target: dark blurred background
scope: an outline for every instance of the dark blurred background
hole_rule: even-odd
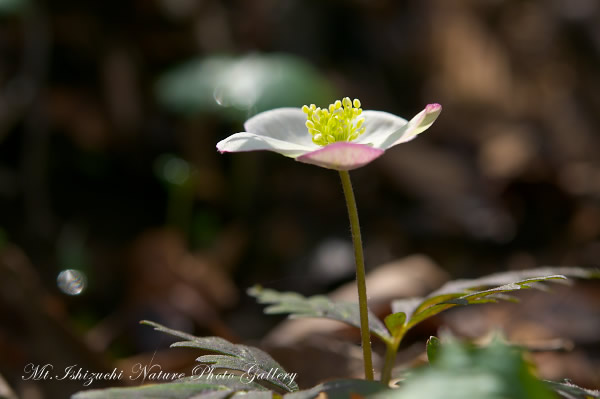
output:
[[[424,295],[449,278],[477,277],[492,272],[548,265],[597,266],[600,253],[600,5],[596,0],[430,0],[426,1],[362,0],[194,0],[74,1],[0,0],[0,372],[21,398],[59,398],[83,388],[80,381],[22,381],[26,363],[53,364],[58,371],[73,363],[92,371],[126,368],[155,354],[163,369],[187,369],[198,353],[165,349],[172,340],[136,323],[145,318],[200,335],[219,335],[231,340],[269,346],[284,365],[298,372],[301,385],[336,375],[356,373],[355,331],[337,330],[315,338],[313,330],[300,337],[286,337],[279,317],[266,317],[244,290],[255,284],[312,295],[331,293],[344,298],[343,285],[353,280],[353,262],[346,211],[337,173],[269,153],[217,154],[216,142],[243,129],[243,121],[258,112],[281,106],[324,105],[343,96],[360,98],[364,109],[385,110],[409,119],[428,103],[439,102],[445,107],[438,121],[417,140],[392,149],[375,162],[352,173],[362,224],[368,271],[388,265],[369,293],[380,316],[390,310],[384,300],[409,295]],[[438,318],[407,339],[404,360],[418,358],[425,338],[443,325],[474,339],[496,326],[516,340],[564,339],[573,350],[538,353],[539,371],[544,378],[569,378],[588,387],[600,387],[600,297],[597,284],[587,283],[525,298],[522,306],[479,307]],[[383,281],[398,281],[397,292],[377,286]],[[90,388],[119,384],[96,382]]]

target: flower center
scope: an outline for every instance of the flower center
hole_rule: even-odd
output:
[[[314,143],[321,146],[325,146],[332,143],[344,141],[349,142],[354,140],[366,130],[362,126],[364,122],[364,117],[358,118],[362,114],[361,104],[358,99],[351,100],[346,96],[342,101],[338,100],[329,105],[328,109],[322,109],[312,104],[309,106],[305,105],[301,108],[307,116],[306,125]]]

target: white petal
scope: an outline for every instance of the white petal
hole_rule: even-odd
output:
[[[320,147],[312,142],[312,137],[305,125],[307,118],[303,111],[299,108],[280,108],[263,112],[258,114],[246,121],[244,125],[246,132],[253,133],[259,136],[263,136],[272,138],[283,141],[294,143],[312,148],[313,150]]]
[[[436,121],[442,110],[442,105],[435,103],[431,104],[428,104],[424,110],[423,110],[410,120],[408,124],[404,128],[402,134],[398,137],[391,136],[384,144],[388,148],[392,146],[412,140],[416,136],[426,130]]]
[[[276,152],[289,157],[296,157],[315,150],[315,148],[302,145],[269,137],[247,132],[241,132],[233,135],[217,143],[217,148],[221,153],[228,152],[240,152],[260,150],[267,150]]]
[[[372,118],[371,122],[373,125],[371,128],[367,127],[365,133],[356,142],[372,145],[377,148],[383,149],[387,149],[398,144],[410,141],[433,124],[441,112],[442,108],[440,104],[428,104],[425,109],[412,118],[408,123],[403,119],[387,113],[375,111],[366,111],[362,113],[365,115],[365,126],[367,126],[368,118]],[[373,129],[368,137],[367,135],[368,129]]]
[[[366,131],[353,142],[361,144],[366,144],[378,148],[383,148],[381,145],[391,134],[403,128],[408,123],[405,119],[389,113],[380,111],[367,110],[362,112],[361,117],[365,117],[364,126]]]

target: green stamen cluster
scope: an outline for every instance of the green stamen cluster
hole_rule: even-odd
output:
[[[309,132],[312,136],[312,140],[316,145],[325,146],[332,143],[344,141],[349,142],[354,140],[366,130],[362,126],[364,122],[364,117],[358,118],[362,113],[361,104],[358,99],[351,100],[346,96],[342,101],[338,100],[334,103],[329,105],[328,109],[322,109],[312,104],[309,106],[305,105],[301,108],[307,116],[307,120],[305,124]]]

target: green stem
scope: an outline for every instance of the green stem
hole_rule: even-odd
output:
[[[395,360],[398,347],[399,346],[389,342],[386,346],[386,351],[384,360],[384,364],[381,375],[381,383],[388,385],[391,378],[391,374]]]
[[[366,380],[372,380],[374,379],[369,325],[365,273],[363,249],[357,208],[350,178],[348,171],[339,171],[347,206],[350,223],[355,256],[356,270],[356,279],[357,283],[359,304],[361,331],[361,337],[363,352],[365,375]]]
[[[392,370],[395,362],[397,352],[401,342],[408,329],[405,324],[402,328],[393,332],[393,337],[391,341],[386,342],[386,351],[384,361],[384,365],[381,373],[381,377],[380,381],[384,384],[389,384],[391,377]]]

